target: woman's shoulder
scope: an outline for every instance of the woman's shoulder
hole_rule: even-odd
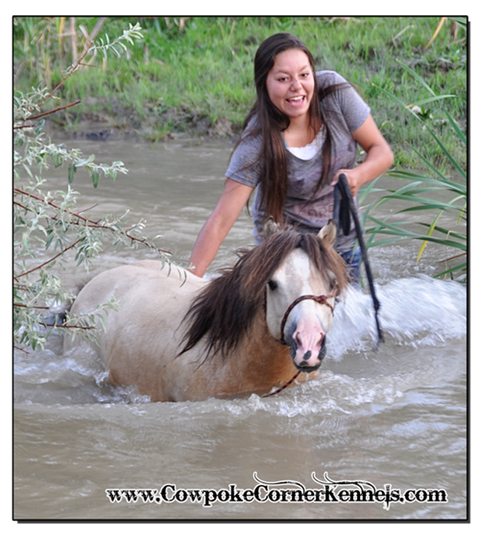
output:
[[[261,149],[261,137],[258,118],[255,114],[248,122],[241,133],[235,145],[231,158],[231,163],[240,163],[244,165],[246,161],[252,162],[256,160]]]
[[[249,135],[254,135],[258,133],[260,128],[260,121],[258,116],[259,115],[255,113],[249,118],[245,127],[243,130],[243,134]]]
[[[253,115],[247,123],[241,133],[237,144],[237,148],[243,146],[244,149],[251,150],[252,147],[260,146],[261,140],[260,123],[257,115]]]
[[[322,102],[327,103],[329,109],[341,112],[351,133],[362,125],[370,112],[370,108],[360,95],[355,87],[341,75],[334,71],[320,71],[316,73],[321,96],[323,93]]]
[[[329,70],[316,71],[317,81],[320,87],[328,86],[337,84],[348,83],[346,79],[341,75],[335,71]]]

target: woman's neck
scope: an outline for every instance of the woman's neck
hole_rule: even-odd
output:
[[[289,147],[304,147],[312,142],[315,138],[318,132],[311,125],[308,119],[306,120],[296,121],[291,120],[289,127],[282,133],[286,144]]]

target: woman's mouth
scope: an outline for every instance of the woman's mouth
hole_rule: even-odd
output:
[[[301,106],[305,101],[305,96],[296,96],[294,97],[293,97],[286,99],[288,103],[289,104],[293,106]]]

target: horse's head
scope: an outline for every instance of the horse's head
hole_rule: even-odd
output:
[[[264,229],[264,239],[257,247],[241,253],[240,258],[234,266],[224,270],[222,275],[211,280],[202,292],[194,299],[185,319],[188,325],[181,354],[191,349],[205,336],[206,357],[222,355],[226,361],[246,337],[251,337],[250,328],[255,321],[266,315],[267,328],[274,338],[289,345],[295,365],[304,372],[310,372],[318,368],[325,353],[325,336],[332,324],[333,309],[336,291],[341,291],[346,285],[346,273],[343,261],[332,247],[336,233],[335,224],[331,222],[321,230],[318,236],[312,233],[302,234],[292,229],[276,232],[275,224],[267,223]],[[262,304],[266,307],[263,313]]]
[[[302,235],[298,244],[283,260],[270,277],[266,287],[266,319],[269,330],[273,337],[290,347],[290,351],[295,365],[301,372],[311,372],[319,368],[326,351],[326,334],[332,326],[334,305],[338,287],[338,279],[344,277],[343,270],[341,274],[338,269],[343,268],[339,257],[332,248],[336,233],[334,222],[329,222],[317,235]],[[269,225],[265,230],[270,234],[274,229]]]

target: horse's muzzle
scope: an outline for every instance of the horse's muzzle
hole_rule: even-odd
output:
[[[313,372],[319,369],[326,354],[326,336],[324,336],[322,340],[320,350],[316,356],[313,356],[311,350],[306,351],[302,356],[298,356],[298,346],[294,339],[286,340],[289,345],[290,351],[295,367],[302,372],[308,373]]]

